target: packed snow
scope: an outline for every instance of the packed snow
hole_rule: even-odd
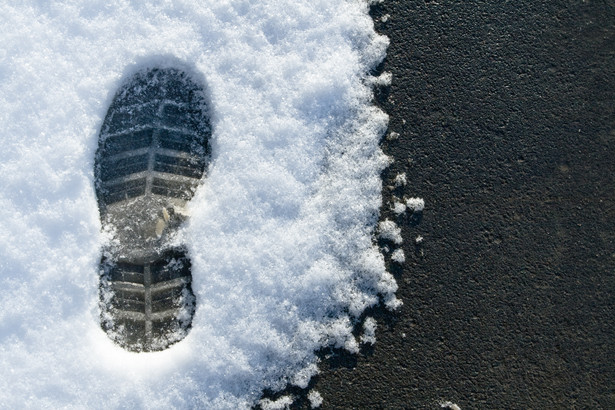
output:
[[[279,390],[290,384],[305,386],[318,370],[315,350],[327,345],[359,351],[352,330],[363,310],[380,302],[391,308],[397,307],[396,284],[373,240],[382,198],[380,174],[388,162],[377,144],[387,128],[387,116],[372,104],[372,85],[390,81],[390,77],[375,79],[368,74],[384,57],[388,39],[375,33],[365,0],[220,0],[160,2],[107,0],[38,2],[26,1],[0,3],[0,139],[0,397],[0,403],[7,408],[246,408],[258,402],[264,389]],[[95,198],[93,164],[101,123],[118,87],[140,69],[159,66],[181,68],[207,91],[212,117],[212,159],[206,177],[190,204],[191,217],[181,234],[190,251],[196,307],[192,330],[184,340],[159,353],[131,353],[114,344],[99,327],[98,268],[103,237]],[[318,407],[322,399],[315,393],[310,400]]]

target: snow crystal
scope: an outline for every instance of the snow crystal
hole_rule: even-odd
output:
[[[395,310],[402,306],[403,305],[403,301],[395,297],[395,296],[396,295],[386,296],[384,304],[386,308],[391,310]]]
[[[373,240],[382,200],[380,174],[389,161],[377,145],[387,127],[388,117],[373,105],[371,84],[378,81],[368,75],[383,59],[389,40],[375,33],[366,0],[297,0],[136,2],[91,0],[87,2],[26,0],[0,3],[2,43],[0,47],[0,139],[0,224],[0,401],[6,408],[249,408],[257,403],[264,389],[279,390],[291,382],[303,386],[316,371],[316,349],[329,345],[359,351],[352,329],[364,310],[382,301],[392,310],[402,303],[394,296],[397,286]],[[211,106],[212,159],[203,182],[189,205],[191,218],[180,234],[191,258],[196,310],[189,336],[163,352],[136,354],[115,346],[99,326],[98,271],[101,248],[110,235],[101,230],[94,188],[93,166],[99,131],[110,103],[121,84],[139,70],[153,66],[180,68],[205,89]],[[401,244],[400,230],[389,223],[388,237]]]
[[[323,398],[322,397],[318,391],[313,390],[309,392],[308,397],[309,402],[310,400],[310,405],[312,409],[317,408],[321,406],[323,402]]]
[[[370,84],[376,86],[388,86],[391,84],[392,80],[392,74],[389,72],[384,72],[379,76],[370,78]]]
[[[264,399],[259,401],[260,407],[264,410],[279,410],[291,408],[290,407],[294,401],[294,398],[291,396],[283,396],[276,400]]]
[[[405,204],[400,202],[394,201],[392,209],[396,215],[400,215],[405,212],[407,208]]]
[[[301,388],[306,388],[308,385],[311,378],[319,372],[316,364],[312,363],[303,369],[297,372],[294,376],[291,382],[292,384]]]
[[[410,209],[415,212],[422,212],[425,206],[425,203],[423,198],[414,198],[414,197],[406,200],[406,206]]]
[[[375,319],[371,317],[367,317],[364,322],[363,327],[363,333],[361,336],[361,342],[364,343],[373,345],[376,341],[375,332],[377,327],[377,323]]]
[[[405,257],[404,253],[402,249],[396,249],[391,255],[391,259],[395,262],[401,264],[403,264],[405,261]]]
[[[396,132],[390,132],[387,136],[387,140],[393,141],[391,140],[397,140],[399,138],[400,134]]]
[[[403,243],[403,239],[401,235],[401,229],[392,221],[386,219],[379,223],[379,227],[378,229],[380,237],[384,239],[393,241],[396,245]]]
[[[443,408],[446,408],[452,410],[461,410],[461,408],[456,404],[450,401],[447,401],[442,403],[439,405]]]
[[[397,174],[394,180],[394,186],[396,187],[405,186],[407,183],[407,178],[405,173],[399,173],[401,174]]]

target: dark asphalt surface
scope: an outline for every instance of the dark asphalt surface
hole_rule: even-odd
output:
[[[339,353],[323,364],[323,371],[311,385],[324,396],[323,408],[384,408],[437,409],[442,401],[450,401],[465,409],[615,408],[615,1],[404,1],[388,0],[372,9],[376,20],[389,13],[387,22],[376,22],[377,29],[392,40],[383,69],[393,73],[393,85],[377,94],[381,106],[390,116],[390,130],[401,134],[397,140],[383,142],[384,150],[396,160],[383,176],[388,185],[397,173],[406,172],[409,184],[397,192],[385,189],[384,196],[421,196],[427,201],[422,218],[400,218],[407,260],[402,270],[394,268],[404,306],[396,312],[372,311],[379,323],[376,345],[354,358]],[[418,234],[426,239],[420,248],[413,243]],[[394,218],[386,202],[382,217]]]

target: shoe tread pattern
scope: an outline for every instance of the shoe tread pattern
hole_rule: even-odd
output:
[[[210,129],[204,107],[202,90],[181,71],[173,69],[151,69],[137,74],[116,94],[101,129],[95,163],[96,191],[102,217],[109,207],[141,197],[164,197],[187,201],[191,199],[205,171],[209,150]],[[196,300],[191,288],[191,265],[186,250],[182,247],[171,249],[155,260],[141,261],[118,260],[110,250],[101,262],[101,326],[114,341],[128,350],[140,352],[162,350],[185,337],[190,328]]]

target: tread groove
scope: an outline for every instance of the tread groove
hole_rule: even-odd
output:
[[[176,205],[181,210],[187,200],[191,199],[206,169],[211,131],[204,107],[203,90],[177,69],[149,69],[136,74],[116,94],[101,128],[95,162],[96,191],[103,224],[111,224],[115,242],[106,252],[101,261],[100,297],[101,301],[101,326],[116,343],[128,350],[140,352],[162,350],[184,338],[190,328],[195,306],[195,298],[192,290],[191,262],[184,247],[169,247],[167,240],[184,219],[183,213],[174,211]],[[158,221],[153,235],[153,224]]]

